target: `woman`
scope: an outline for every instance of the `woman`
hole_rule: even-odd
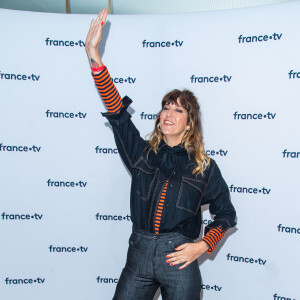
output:
[[[151,300],[160,286],[163,300],[193,300],[200,299],[201,281],[197,259],[205,252],[211,253],[227,229],[235,225],[235,211],[229,199],[229,191],[215,162],[205,155],[199,113],[199,107],[196,97],[189,91],[173,90],[163,98],[162,108],[157,117],[154,130],[148,142],[141,138],[126,108],[133,102],[126,96],[122,100],[112,81],[107,69],[103,64],[98,52],[98,48],[107,14],[106,8],[99,13],[96,21],[92,20],[86,41],[86,51],[96,85],[108,109],[108,113],[103,113],[112,126],[118,150],[132,177],[130,206],[133,231],[130,237],[126,263],[119,280],[113,299],[130,300]],[[204,238],[198,242],[193,241],[199,237],[202,225],[201,212],[201,205],[210,203],[210,212],[215,215],[214,221],[206,227]]]

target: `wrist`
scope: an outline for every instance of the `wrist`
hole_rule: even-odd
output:
[[[203,253],[209,250],[209,246],[208,245],[205,241],[202,240],[194,244],[197,244],[200,252]]]
[[[99,55],[98,49],[94,49],[93,47],[93,49],[89,48],[88,50],[87,48],[85,49],[89,60],[90,62],[91,58],[92,58],[100,64],[100,62],[102,66],[102,62],[101,59]]]
[[[91,67],[92,73],[93,75],[97,75],[103,71],[106,67],[105,65],[101,65],[103,66],[95,67]]]

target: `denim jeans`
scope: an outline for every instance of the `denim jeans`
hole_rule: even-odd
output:
[[[166,263],[167,260],[166,255],[176,251],[175,248],[180,245],[186,243],[194,243],[192,239],[176,232],[158,234],[154,234],[138,229],[134,228],[130,238],[126,264],[121,274],[115,293],[113,300],[152,300],[158,288],[161,287],[162,300],[200,300],[201,278],[197,260],[181,270],[178,269],[181,264],[170,266],[170,263]]]

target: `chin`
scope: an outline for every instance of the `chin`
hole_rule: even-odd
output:
[[[164,136],[170,136],[173,134],[168,130],[163,130],[161,131],[163,135]]]

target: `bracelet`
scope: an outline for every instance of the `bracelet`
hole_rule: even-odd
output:
[[[99,72],[105,69],[106,67],[107,66],[103,65],[99,67],[94,68],[96,67],[91,67],[91,70],[94,72]]]

